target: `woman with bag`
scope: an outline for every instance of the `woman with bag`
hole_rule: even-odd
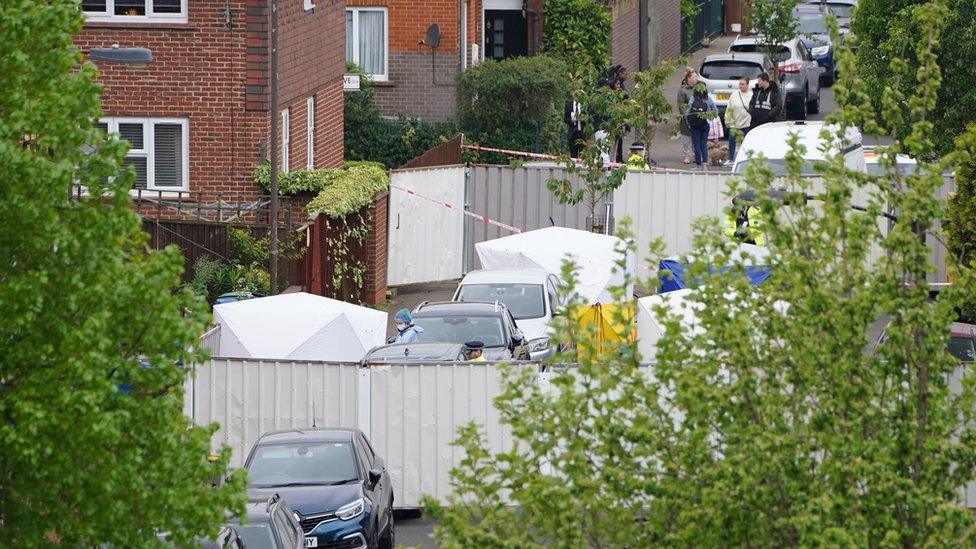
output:
[[[700,83],[694,87],[693,94],[685,120],[690,131],[695,163],[701,171],[707,170],[708,156],[708,138],[711,125],[710,121],[718,116],[716,104],[708,97],[707,88]]]
[[[736,130],[742,133],[742,139],[748,132],[752,123],[752,118],[749,109],[753,94],[749,86],[749,80],[744,77],[739,79],[738,89],[731,94],[724,117],[726,125],[729,129],[728,150],[729,157],[725,164],[727,166],[733,166],[737,141]]]

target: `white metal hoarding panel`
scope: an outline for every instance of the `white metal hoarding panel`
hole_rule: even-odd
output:
[[[231,466],[241,467],[250,449],[262,434],[278,430],[310,428],[314,423],[316,427],[358,428],[358,364],[329,364],[317,362],[300,362],[214,359],[195,367],[196,375],[193,381],[193,392],[187,396],[193,399],[193,419],[201,426],[215,421],[221,426],[212,439],[213,448],[218,448],[223,444],[229,445],[233,452]]]
[[[456,439],[459,426],[475,420],[486,436],[492,453],[509,449],[512,443],[510,429],[501,426],[498,412],[492,403],[502,390],[502,375],[497,365],[476,363],[442,365],[385,365],[371,368],[371,441],[379,454],[384,458],[394,483],[396,507],[420,507],[422,495],[429,495],[443,501],[450,492],[449,473],[463,459],[463,450],[450,444]]]
[[[454,166],[444,168],[414,169],[391,172],[390,206],[388,232],[388,285],[393,286],[415,283],[457,279],[462,276],[463,229],[465,216],[461,211],[464,207],[465,166]],[[417,195],[409,194],[402,189],[414,191]],[[458,209],[449,208],[444,205],[449,204]]]

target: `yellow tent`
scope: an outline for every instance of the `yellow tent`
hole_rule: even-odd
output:
[[[597,304],[578,308],[572,312],[571,318],[581,331],[589,330],[591,326],[595,326],[596,334],[596,343],[599,347],[600,352],[605,352],[616,348],[619,344],[636,342],[636,303],[632,302]]]

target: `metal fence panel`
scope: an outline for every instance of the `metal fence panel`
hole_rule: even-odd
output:
[[[387,281],[390,286],[461,278],[462,270],[463,230],[464,217],[461,212],[445,207],[445,202],[457,208],[463,208],[465,169],[462,165],[449,167],[408,170],[394,170],[391,174],[391,186],[389,207]],[[410,189],[423,197],[409,194],[402,189]]]
[[[587,230],[588,207],[584,203],[573,206],[560,204],[545,185],[550,178],[567,178],[576,182],[576,177],[569,176],[563,168],[532,166],[519,167],[477,165],[471,167],[466,198],[469,210],[523,230],[530,230],[553,226],[559,226]],[[513,233],[468,217],[466,221],[465,256],[464,272],[481,268],[475,248],[476,243],[507,236]],[[597,216],[605,216],[605,208],[597,208]]]
[[[318,427],[358,427],[359,394],[356,364],[331,364],[316,362],[305,362],[213,359],[195,367],[192,389],[186,396],[191,403],[190,416],[201,426],[215,421],[221,426],[211,439],[214,449],[226,443],[233,450],[231,466],[241,467],[252,446],[262,434],[278,430],[308,428],[314,424]]]
[[[450,492],[449,473],[462,459],[464,450],[451,446],[459,427],[471,421],[478,422],[487,438],[490,449],[494,452],[510,449],[512,443],[510,430],[501,426],[493,401],[502,390],[502,374],[497,365],[488,363],[441,365],[388,365],[372,367],[370,391],[371,441],[380,455],[384,457],[394,485],[397,507],[420,507],[422,495],[429,495],[443,501]]]

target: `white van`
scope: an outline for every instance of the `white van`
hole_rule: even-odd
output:
[[[452,301],[459,302],[493,302],[497,301],[506,305],[514,317],[517,325],[528,341],[531,360],[541,360],[554,356],[557,347],[549,344],[548,329],[554,312],[561,306],[556,289],[560,282],[555,276],[542,269],[521,268],[512,269],[476,270],[469,273],[463,278],[456,291]]]
[[[805,147],[804,164],[801,170],[801,175],[817,175],[813,165],[826,159],[821,147],[824,142],[820,135],[825,129],[832,134],[836,131],[836,126],[828,125],[821,121],[787,121],[763,124],[749,131],[737,150],[732,171],[736,173],[744,173],[749,163],[755,161],[752,157],[764,156],[769,167],[778,175],[784,175],[786,171],[785,157],[789,149],[789,139],[791,134],[797,134],[800,143]],[[839,147],[833,146],[833,154],[843,154],[846,167],[852,170],[866,172],[865,157],[861,133],[855,128],[849,128]]]

